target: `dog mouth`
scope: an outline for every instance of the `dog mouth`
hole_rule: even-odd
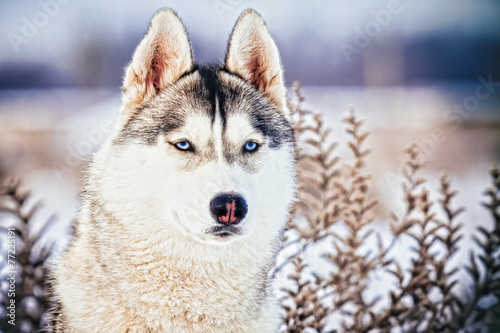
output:
[[[223,225],[225,226],[220,226],[212,227],[209,231],[208,233],[221,239],[222,240],[224,240],[232,236],[239,235],[241,234],[241,229],[237,227],[230,225]]]

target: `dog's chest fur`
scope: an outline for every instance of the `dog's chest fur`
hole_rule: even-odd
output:
[[[167,245],[176,246],[175,242],[166,241],[159,247],[145,239],[131,237],[115,230],[121,227],[121,223],[109,219],[93,207],[92,216],[102,221],[86,221],[83,211],[79,236],[61,260],[59,274],[66,277],[71,275],[71,279],[62,280],[57,287],[64,307],[59,326],[65,328],[59,332],[172,332],[259,332],[272,331],[277,325],[277,316],[267,295],[268,290],[267,275],[272,259],[257,262],[244,252],[234,254],[234,260],[189,262],[175,255],[163,256],[156,251]],[[106,231],[93,226],[102,225],[103,220]],[[75,289],[75,280],[81,288]],[[113,237],[103,236],[112,233]],[[88,295],[94,295],[90,300]]]

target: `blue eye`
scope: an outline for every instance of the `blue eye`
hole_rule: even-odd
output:
[[[252,152],[256,151],[259,146],[256,142],[250,141],[249,141],[245,144],[244,149],[244,151],[248,152]]]
[[[182,151],[191,151],[193,150],[191,145],[188,141],[184,140],[185,141],[181,141],[174,144],[174,146],[178,149]]]

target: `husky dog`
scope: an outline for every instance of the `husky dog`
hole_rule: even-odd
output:
[[[274,262],[296,193],[294,164],[295,156],[294,135],[285,101],[286,93],[278,51],[260,15],[251,9],[243,12],[234,27],[223,66],[195,65],[187,34],[180,20],[171,9],[162,9],[156,13],[145,36],[136,49],[124,79],[123,104],[115,130],[95,155],[91,163],[74,240],[55,266],[53,287],[56,303],[53,321],[55,332],[245,332],[276,332],[280,322],[278,307],[271,294],[268,273]]]

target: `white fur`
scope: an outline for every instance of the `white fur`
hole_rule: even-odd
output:
[[[121,146],[112,145],[111,138],[95,157],[91,172],[92,191],[99,193],[106,208],[120,224],[104,222],[100,229],[89,223],[91,213],[85,206],[82,212],[80,235],[62,260],[63,265],[58,273],[66,278],[69,270],[77,282],[61,279],[57,290],[76,328],[70,332],[124,332],[127,328],[134,332],[145,332],[147,327],[154,332],[274,332],[279,322],[277,308],[271,295],[262,295],[259,289],[267,267],[272,264],[280,232],[287,221],[291,200],[294,196],[293,151],[290,147],[278,150],[268,150],[259,171],[253,174],[246,173],[237,166],[231,166],[218,159],[192,171],[181,173],[177,170],[175,158],[169,155],[163,143],[148,147],[132,143]],[[209,215],[209,201],[218,193],[229,191],[242,194],[248,202],[249,213],[242,223],[244,233],[227,242],[221,242],[203,232],[216,222]],[[78,275],[85,274],[86,266],[92,271],[89,283],[84,285]],[[106,272],[94,264],[96,260],[116,265]],[[251,295],[264,298],[260,308],[255,306]],[[228,120],[228,124],[238,123],[242,130],[244,120],[236,118]],[[135,317],[131,319],[127,309],[139,305],[133,312]],[[201,124],[202,120],[195,117],[188,124]],[[90,237],[96,237],[96,244],[87,244]],[[90,304],[86,301],[89,295],[96,295]],[[208,313],[215,314],[212,318],[203,317]],[[251,133],[251,127],[247,123],[246,132]],[[75,264],[84,271],[75,271]],[[64,258],[73,258],[73,263]],[[115,295],[124,295],[117,299]]]

